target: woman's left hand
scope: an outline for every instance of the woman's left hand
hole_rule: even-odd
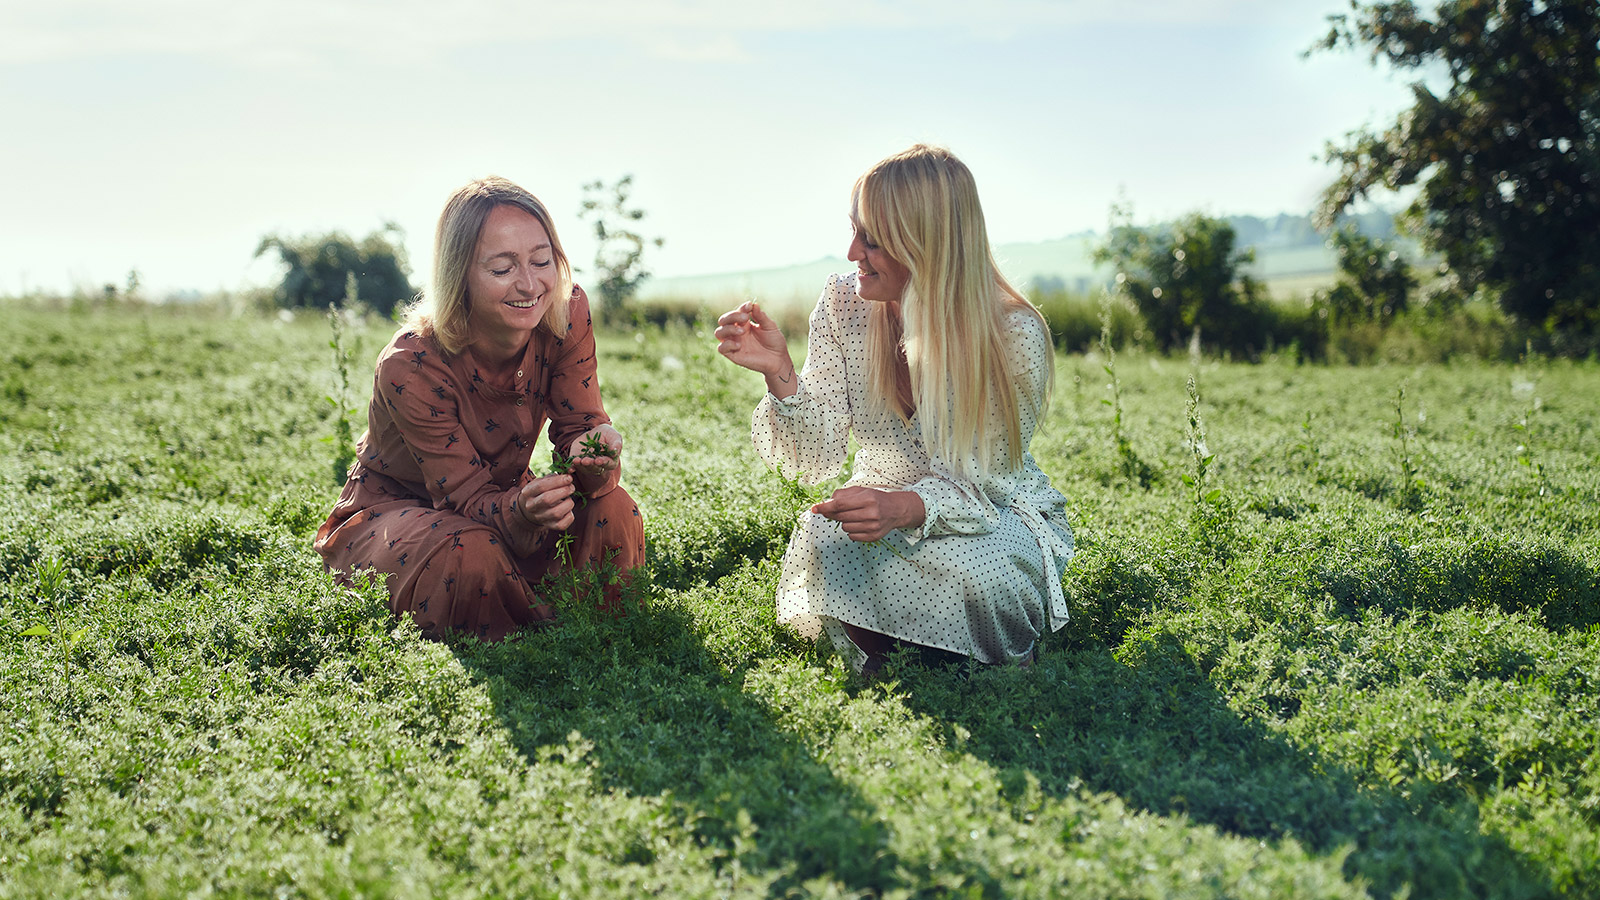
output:
[[[867,542],[879,540],[895,528],[920,527],[926,519],[926,509],[920,496],[913,491],[892,491],[866,487],[846,487],[835,491],[829,500],[813,505],[809,511],[838,522],[852,540]]]
[[[590,477],[602,477],[620,466],[620,458],[623,446],[623,438],[619,431],[610,424],[602,424],[581,435],[572,444],[567,452],[575,472]],[[587,441],[593,448],[593,438],[606,450],[586,449],[584,445]]]

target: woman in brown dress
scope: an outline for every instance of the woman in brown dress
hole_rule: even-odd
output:
[[[394,614],[409,614],[430,638],[455,630],[495,641],[519,627],[548,623],[554,612],[535,592],[543,578],[564,568],[611,564],[624,574],[644,561],[643,523],[637,505],[619,485],[622,438],[603,409],[596,372],[595,344],[587,296],[571,282],[570,266],[543,203],[505,179],[489,178],[466,185],[452,196],[438,221],[432,286],[378,358],[368,424],[345,488],[313,544],[331,569],[345,574],[368,569],[384,577]],[[571,458],[570,473],[536,476],[528,470],[533,445],[546,420],[555,451]],[[618,582],[607,586],[607,603],[617,603]]]

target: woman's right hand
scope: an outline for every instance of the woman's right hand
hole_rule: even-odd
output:
[[[787,343],[776,322],[754,301],[748,301],[719,317],[714,335],[718,341],[718,352],[736,364],[767,376],[769,387],[776,381],[779,385],[788,385],[787,394],[794,393],[794,369]]]
[[[571,527],[574,522],[573,479],[569,474],[559,473],[536,478],[523,485],[518,495],[518,511],[527,523],[537,529],[561,531]]]

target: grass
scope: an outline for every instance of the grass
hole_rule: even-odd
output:
[[[1058,359],[1058,393],[1032,451],[1068,498],[1080,549],[1065,579],[1074,617],[1027,671],[891,663],[889,681],[869,687],[772,620],[778,566],[799,502],[755,457],[746,434],[760,379],[717,358],[709,336],[682,325],[601,339],[601,372],[609,408],[627,438],[625,482],[646,513],[650,578],[619,619],[559,596],[565,627],[500,643],[431,643],[389,617],[374,588],[343,589],[324,574],[308,540],[338,492],[328,479],[337,425],[327,323],[108,307],[52,311],[11,304],[12,348],[0,374],[0,681],[0,896],[663,896],[1520,897],[1600,895],[1600,442],[1600,367],[1568,362],[1308,368],[1274,356],[1255,366],[1117,352],[1121,449],[1096,355]],[[342,334],[359,386],[388,328],[355,321]],[[1203,384],[1205,468],[1198,472],[1186,380]],[[1129,477],[1123,449],[1148,465],[1147,479]]]

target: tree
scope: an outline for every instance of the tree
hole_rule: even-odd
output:
[[[397,305],[409,301],[416,293],[409,281],[409,269],[403,248],[404,232],[391,221],[358,243],[341,232],[286,238],[273,234],[263,238],[254,254],[258,258],[270,250],[276,250],[286,270],[274,298],[280,307],[329,309],[345,298],[348,277],[354,276],[357,292],[364,303],[386,316],[392,316]]]
[[[599,281],[595,286],[600,292],[602,320],[615,323],[625,320],[638,287],[651,275],[643,265],[643,252],[647,242],[659,248],[665,243],[663,238],[646,239],[628,223],[640,222],[647,215],[643,210],[627,207],[633,177],[630,173],[609,186],[599,179],[583,186],[584,195],[579,217],[592,220],[597,244],[594,265]]]
[[[1331,31],[1309,51],[1365,46],[1396,69],[1415,72],[1414,105],[1381,135],[1365,129],[1348,133],[1345,146],[1327,145],[1327,161],[1339,164],[1339,176],[1324,194],[1317,215],[1324,228],[1353,203],[1379,189],[1421,188],[1403,218],[1468,293],[1486,288],[1510,315],[1550,331],[1600,332],[1600,5],[1593,0],[1446,0],[1427,18],[1410,2],[1351,2],[1352,15],[1330,16]],[[1442,95],[1426,84],[1428,77],[1441,78]]]
[[[1343,323],[1387,320],[1407,307],[1411,293],[1419,285],[1408,261],[1387,242],[1361,233],[1352,225],[1335,231],[1330,241],[1337,256],[1340,275],[1337,284],[1324,295],[1334,320]]]
[[[1224,220],[1193,213],[1168,226],[1134,228],[1124,210],[1114,206],[1112,226],[1104,243],[1093,251],[1096,263],[1111,262],[1118,271],[1117,281],[1131,297],[1161,350],[1183,348],[1197,327],[1205,343],[1229,351],[1248,352],[1261,349],[1266,343],[1266,305],[1259,283],[1241,269],[1255,260],[1252,249],[1237,249],[1234,228]]]

